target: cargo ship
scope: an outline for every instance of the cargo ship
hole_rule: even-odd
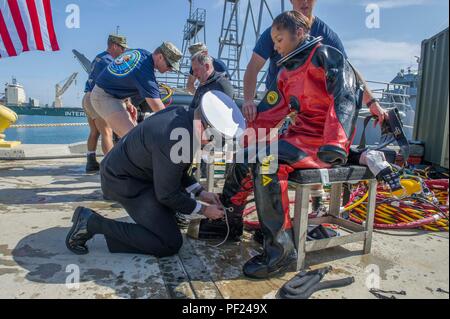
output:
[[[13,105],[7,105],[7,107],[19,115],[47,116],[71,117],[86,117],[85,111],[81,108],[64,108],[42,107],[23,106]]]
[[[75,79],[78,73],[73,73],[68,79],[62,87],[57,83],[56,88],[55,101],[52,107],[47,106],[41,107],[38,100],[31,98],[27,99],[25,89],[23,85],[19,84],[15,77],[13,78],[11,83],[7,83],[5,87],[4,96],[0,98],[0,104],[3,104],[19,115],[49,116],[70,117],[86,117],[85,111],[81,108],[76,108],[62,107],[61,95],[68,89]]]

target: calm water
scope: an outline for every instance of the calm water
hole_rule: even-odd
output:
[[[68,144],[86,141],[89,133],[89,126],[81,126],[79,127],[61,127],[39,128],[30,128],[8,129],[6,131],[6,140],[16,141],[20,141],[24,144]],[[87,119],[83,117],[64,117],[42,116],[35,116],[19,115],[19,120],[16,124],[39,124],[62,123],[87,123]]]
[[[20,141],[24,144],[68,144],[86,141],[89,133],[89,126],[81,126],[79,127],[62,127],[40,128],[31,128],[9,129],[6,132],[7,140],[16,141]],[[38,124],[61,123],[87,123],[87,119],[85,118],[42,116],[33,116],[19,115],[19,121],[15,124]],[[367,144],[374,144],[378,142],[380,138],[380,130],[378,126],[375,130],[370,123],[367,132]],[[355,140],[355,144],[359,143],[363,125],[363,118],[358,120],[357,128],[358,128]],[[405,128],[405,132],[408,138],[411,138],[412,134],[412,128]]]

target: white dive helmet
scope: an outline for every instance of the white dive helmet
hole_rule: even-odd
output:
[[[246,129],[246,122],[242,113],[237,105],[231,97],[220,91],[213,90],[204,94],[201,100],[199,108],[203,125],[212,133],[217,136],[220,135],[223,141],[226,140],[239,140]]]

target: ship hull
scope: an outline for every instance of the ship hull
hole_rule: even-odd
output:
[[[6,106],[10,109],[19,115],[25,115],[48,116],[71,117],[86,117],[84,110],[80,108],[48,108],[34,107],[12,106]]]

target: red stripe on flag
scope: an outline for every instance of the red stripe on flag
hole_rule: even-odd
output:
[[[31,20],[33,30],[36,44],[37,50],[45,51],[42,36],[38,14],[37,12],[35,0],[26,0],[29,13]]]
[[[59,50],[59,46],[57,40],[52,17],[52,10],[50,2],[50,0],[43,0],[44,9],[47,23],[47,27],[52,49],[53,51],[57,51]]]
[[[17,53],[10,36],[1,10],[0,11],[0,37],[3,39],[4,45],[9,56],[17,56]]]
[[[18,4],[17,0],[8,0],[8,4],[14,21],[15,25],[17,31],[23,47],[23,51],[29,51],[29,48],[27,38],[27,34],[23,21]]]

